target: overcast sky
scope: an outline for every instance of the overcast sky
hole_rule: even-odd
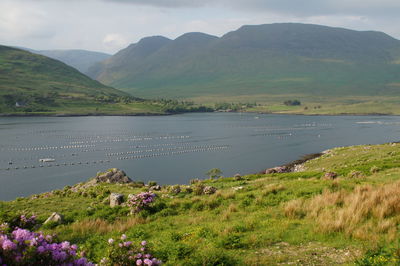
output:
[[[0,44],[26,47],[34,49],[83,49],[113,53],[147,36],[162,35],[173,39],[186,32],[198,31],[219,36],[236,29],[245,24],[263,24],[281,22],[300,22],[342,27],[359,30],[374,30],[383,31],[400,40],[400,0],[0,0]]]

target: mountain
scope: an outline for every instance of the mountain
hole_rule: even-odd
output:
[[[316,25],[293,23],[264,24],[262,25],[244,26],[219,38],[201,33],[187,33],[173,40],[158,36],[145,38],[89,69],[88,75],[104,83],[141,97],[189,97],[217,95],[231,96],[235,95],[284,94],[318,95],[325,96],[354,95],[398,95],[400,90],[400,41],[382,32],[370,31],[360,31]]]
[[[127,96],[127,94],[118,90],[104,85],[86,76],[75,69],[59,61],[40,55],[35,54],[22,50],[0,45],[0,113],[19,111],[18,106],[27,112],[38,111],[47,111],[50,109],[58,107],[62,109],[68,109],[68,104],[94,104],[96,98],[102,97],[107,99]]]
[[[40,51],[25,48],[21,48],[31,52],[49,57],[60,61],[79,70],[81,72],[85,74],[90,67],[112,56],[109,54],[84,50],[38,50]]]

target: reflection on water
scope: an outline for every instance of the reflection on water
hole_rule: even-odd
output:
[[[319,116],[265,115],[222,113],[210,113],[157,117],[59,117],[0,118],[0,200],[6,200],[59,188],[86,180],[98,172],[113,167],[122,168],[134,180],[148,181],[152,180],[164,184],[186,183],[193,178],[203,178],[206,171],[216,167],[221,169],[226,177],[236,174],[254,173],[266,168],[285,163],[307,153],[313,153],[337,146],[386,142],[399,140],[400,117],[349,116],[343,117]]]

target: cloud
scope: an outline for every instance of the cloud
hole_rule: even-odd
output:
[[[41,10],[36,8],[24,9],[21,5],[15,4],[9,1],[4,1],[0,3],[0,36],[9,36],[13,38],[22,38],[20,37],[29,38],[50,38],[54,36],[55,32],[46,26],[46,14]]]
[[[246,10],[252,12],[277,12],[281,14],[287,14],[299,16],[310,16],[323,15],[344,14],[363,15],[368,14],[391,15],[398,15],[400,11],[400,1],[396,0],[200,0],[115,0],[100,0],[102,1],[127,4],[151,6],[156,7],[179,8],[208,7],[223,7],[242,11]]]
[[[212,2],[209,0],[148,0],[150,1],[142,0],[101,0],[107,2],[121,3],[128,4],[141,5],[159,7],[166,7],[170,8],[183,7],[198,7],[205,6],[208,2]]]
[[[116,33],[112,33],[106,35],[103,40],[103,44],[107,47],[113,49],[119,49],[124,47],[127,46],[128,42],[122,35]]]
[[[8,45],[23,46],[39,50],[48,49],[82,49],[102,51],[112,53],[147,36],[160,35],[173,39],[187,32],[198,31],[219,36],[236,29],[245,24],[263,24],[281,22],[297,22],[319,24],[361,30],[376,30],[383,31],[395,37],[400,38],[400,30],[397,26],[400,22],[400,0],[387,0],[0,0],[0,44]]]

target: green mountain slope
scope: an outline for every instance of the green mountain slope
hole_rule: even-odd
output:
[[[94,67],[87,73],[100,81],[141,97],[194,97],[215,95],[234,96],[232,95],[293,94],[330,96],[349,95],[367,95],[372,96],[397,95],[400,90],[400,41],[380,32],[366,31],[365,32],[315,25],[288,23],[251,26],[244,26],[219,38],[199,33],[186,34],[174,40],[165,39],[161,42],[157,41],[163,37],[150,37],[130,46]],[[159,44],[149,53],[142,53],[144,42]]]
[[[0,114],[36,113],[40,112],[45,113],[65,113],[84,114],[96,111],[108,113],[115,111],[122,113],[132,113],[139,112],[143,113],[160,111],[147,109],[142,103],[140,106],[118,106],[119,102],[133,100],[125,93],[104,85],[86,76],[75,69],[59,61],[18,49],[4,46],[0,46]]]

